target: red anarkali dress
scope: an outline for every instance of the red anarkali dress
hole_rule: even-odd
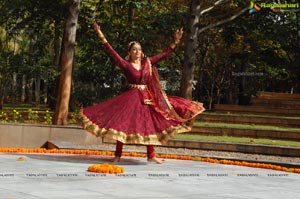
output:
[[[111,99],[101,103],[81,109],[78,121],[83,128],[97,136],[101,136],[111,138],[119,141],[123,143],[130,143],[148,145],[161,145],[168,141],[173,136],[177,133],[187,132],[191,130],[190,126],[185,124],[192,119],[198,114],[205,110],[201,103],[174,96],[167,96],[160,86],[157,71],[153,66],[162,59],[171,54],[172,50],[170,47],[161,53],[157,55],[147,58],[143,58],[140,70],[135,69],[131,63],[123,58],[111,47],[109,43],[105,43],[104,45],[113,58],[116,63],[123,71],[127,79],[129,89],[121,94]]]

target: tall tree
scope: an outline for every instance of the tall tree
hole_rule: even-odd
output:
[[[183,69],[182,73],[181,86],[181,96],[182,96],[188,99],[192,99],[192,85],[194,77],[195,61],[195,53],[198,43],[198,30],[200,14],[201,9],[200,8],[200,0],[193,0],[191,1],[190,10],[190,15],[188,28],[187,33],[187,40],[185,50]]]
[[[225,19],[221,19],[212,21],[204,27],[200,28],[201,17],[205,14],[211,11],[222,4],[229,2],[229,0],[218,0],[213,3],[209,1],[201,0],[191,0],[190,7],[190,11],[189,24],[187,30],[187,40],[185,49],[183,69],[182,70],[182,75],[180,91],[181,96],[188,99],[192,99],[192,90],[194,78],[195,64],[196,50],[198,46],[198,36],[205,30],[219,26],[234,19],[243,13],[248,10],[248,6],[240,10],[236,13]]]
[[[68,0],[68,13],[66,21],[64,37],[63,42],[63,47],[61,57],[61,71],[57,101],[54,119],[53,123],[59,125],[66,125],[68,122],[69,105],[71,88],[72,78],[72,69],[74,61],[75,46],[76,36],[76,31],[78,19],[80,8],[80,0]]]

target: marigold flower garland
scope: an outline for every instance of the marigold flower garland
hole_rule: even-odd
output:
[[[232,165],[260,168],[275,170],[287,172],[298,173],[300,174],[300,168],[289,168],[281,166],[271,164],[259,163],[254,163],[242,161],[225,160],[221,160],[210,158],[205,158],[185,155],[167,154],[157,154],[157,158],[172,159],[187,160],[200,161],[214,163]],[[38,148],[34,149],[20,148],[0,148],[0,153],[42,153],[65,154],[72,154],[91,155],[95,155],[114,156],[114,152],[110,151],[106,151],[84,150],[76,150],[56,149],[52,149]],[[123,174],[124,170],[122,167],[118,167],[114,165],[105,164],[99,165],[95,165],[91,165],[88,169],[88,171],[96,172],[115,173],[119,172]],[[121,155],[125,156],[138,157],[146,157],[146,154],[142,153],[132,152],[125,152]]]
[[[124,173],[124,171],[125,171],[123,167],[115,165],[111,165],[106,163],[102,164],[95,164],[88,167],[88,171],[93,172],[102,173],[115,174]]]

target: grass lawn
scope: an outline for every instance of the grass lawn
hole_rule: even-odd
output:
[[[283,131],[287,131],[300,132],[300,128],[283,127],[273,126],[258,125],[250,124],[240,124],[222,123],[204,122],[195,121],[194,126],[205,127],[213,127],[238,128],[245,129],[262,130],[266,130]]]
[[[42,104],[38,106],[34,104],[4,104],[3,109],[4,110],[25,110],[25,111],[29,109],[36,110],[45,110],[49,109],[49,108],[47,104]]]
[[[239,137],[221,136],[214,136],[198,135],[194,134],[182,133],[183,134],[178,134],[173,138],[176,139],[187,140],[200,141],[204,141],[223,142],[237,143],[252,144],[261,144],[268,145],[283,146],[296,147],[300,147],[300,142],[292,141],[279,140],[263,139],[259,139],[243,137]]]
[[[287,116],[271,115],[262,115],[254,114],[248,113],[250,114],[233,113],[222,113],[208,112],[204,112],[200,114],[207,115],[214,115],[227,116],[231,116],[248,117],[255,117],[268,118],[291,119],[300,119],[300,117],[294,116],[296,117]]]

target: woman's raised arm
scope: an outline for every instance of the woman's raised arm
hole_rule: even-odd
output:
[[[100,26],[96,23],[94,23],[94,29],[96,32],[100,40],[100,41],[105,47],[112,57],[116,63],[120,68],[125,69],[127,68],[127,64],[126,60],[123,59],[113,48],[108,42],[101,30]]]
[[[176,45],[179,44],[183,34],[183,28],[179,29],[177,29],[177,30],[174,34],[174,42],[170,44],[168,48],[161,53],[153,56],[149,58],[151,59],[150,60],[152,64],[156,64],[156,63],[170,55],[173,49],[175,49]]]

